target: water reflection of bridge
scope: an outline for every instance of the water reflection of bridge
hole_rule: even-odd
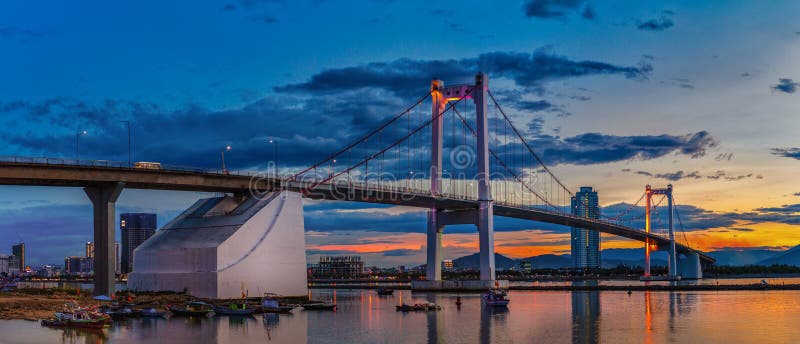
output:
[[[572,291],[568,297],[572,311],[562,324],[571,328],[571,342],[578,344],[613,342],[619,338],[613,331],[619,331],[617,320],[630,319],[635,327],[630,332],[630,341],[653,342],[658,338],[663,338],[664,332],[674,333],[678,330],[677,319],[691,313],[699,295],[682,292],[636,292],[629,295],[624,292]],[[480,308],[480,321],[476,329],[474,324],[458,324],[461,332],[477,334],[477,342],[483,344],[506,342],[515,338],[510,332],[518,330],[510,327],[519,326],[520,318],[530,314],[522,307],[536,307],[536,304],[515,304],[504,310]],[[447,343],[448,334],[452,335],[454,330],[445,326],[452,325],[452,318],[444,320],[453,314],[446,315],[442,312],[429,312],[427,316],[427,343]],[[426,301],[447,306],[455,299],[452,295],[428,293],[425,297]],[[540,334],[545,339],[548,334],[541,334],[541,328],[533,328],[533,335]],[[607,311],[604,317],[602,299],[606,298]],[[563,328],[566,340],[570,329]],[[621,317],[614,318],[619,313],[626,315],[625,319]],[[461,311],[474,311],[473,307]],[[531,327],[537,327],[536,323],[531,323]],[[512,301],[515,293],[511,293]],[[630,306],[637,308],[626,308]]]

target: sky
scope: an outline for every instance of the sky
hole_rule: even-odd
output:
[[[796,177],[800,161],[800,26],[795,19],[800,3],[791,1],[751,2],[537,0],[493,2],[464,0],[456,6],[444,1],[233,0],[229,1],[139,1],[122,4],[96,0],[73,3],[54,1],[0,3],[0,155],[75,158],[120,161],[128,160],[126,120],[131,122],[133,160],[217,169],[222,147],[232,146],[225,159],[229,169],[264,170],[275,157],[270,139],[278,141],[280,168],[289,171],[306,167],[371,130],[427,92],[431,78],[440,78],[448,85],[469,82],[479,70],[489,74],[492,88],[537,152],[568,187],[594,186],[605,214],[619,213],[637,201],[647,183],[662,187],[673,183],[687,242],[702,250],[762,248],[781,250],[800,244],[800,183]],[[368,265],[412,265],[424,263],[426,209],[366,204],[305,201],[306,245],[310,261],[323,254],[362,254]],[[12,243],[25,240],[30,264],[61,263],[66,255],[82,255],[84,242],[91,240],[91,207],[81,189],[4,186],[0,188],[0,253],[10,253]],[[497,217],[496,251],[514,258],[569,251],[569,228]],[[117,212],[156,212],[161,226],[207,193],[125,190],[117,203]],[[453,258],[477,251],[477,234],[473,226],[457,226],[444,232],[444,258]],[[640,247],[639,242],[603,235],[602,248]]]

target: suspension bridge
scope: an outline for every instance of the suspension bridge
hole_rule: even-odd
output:
[[[271,195],[277,192],[290,193],[313,199],[391,204],[428,209],[427,232],[427,289],[441,286],[442,237],[447,226],[471,224],[477,227],[480,256],[480,287],[491,286],[495,282],[494,245],[494,215],[581,228],[619,236],[643,242],[645,247],[645,279],[650,278],[650,253],[655,250],[669,251],[668,279],[702,278],[702,264],[712,264],[714,259],[690,246],[685,235],[676,237],[673,219],[677,217],[680,229],[684,229],[675,205],[672,186],[663,189],[647,187],[639,199],[613,216],[603,214],[597,219],[577,215],[576,207],[587,207],[545,163],[548,157],[538,155],[529,138],[532,134],[513,125],[514,115],[506,112],[500,103],[501,97],[490,92],[487,74],[479,73],[472,84],[445,86],[441,80],[433,80],[429,89],[410,105],[361,137],[310,166],[283,175],[226,171],[216,171],[160,165],[158,169],[133,167],[128,164],[99,161],[35,158],[0,158],[0,185],[83,186],[94,205],[96,294],[112,294],[114,272],[112,263],[114,231],[114,204],[123,188],[205,191],[233,193],[236,206],[213,214],[235,214],[246,202],[242,199],[275,200]],[[666,199],[666,226],[661,225],[659,206]],[[208,205],[206,210],[218,208],[222,205]]]

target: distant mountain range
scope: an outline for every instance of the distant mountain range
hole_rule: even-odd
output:
[[[717,260],[716,265],[765,265],[782,264],[800,266],[800,244],[788,250],[782,251],[759,249],[727,249],[709,252],[707,253]],[[569,254],[559,255],[547,254],[518,259],[514,259],[495,253],[495,265],[497,270],[505,270],[519,266],[519,262],[526,261],[531,263],[532,267],[536,269],[549,268],[568,268],[572,266],[572,260]],[[634,266],[644,266],[644,247],[634,249],[606,249],[601,252],[601,267],[606,268],[612,268],[619,265]],[[453,260],[454,266],[461,269],[479,269],[479,253],[468,255]],[[663,251],[656,251],[651,257],[651,266],[667,266],[667,253]]]
[[[778,252],[772,256],[759,262],[758,265],[767,265],[782,264],[800,266],[800,244],[786,251]]]

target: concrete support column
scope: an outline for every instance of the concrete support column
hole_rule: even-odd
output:
[[[494,241],[493,218],[493,203],[491,194],[489,164],[489,151],[488,142],[489,138],[488,127],[488,76],[482,72],[475,76],[475,84],[472,95],[476,106],[477,152],[477,170],[479,207],[478,222],[480,257],[480,277],[482,281],[495,281]]]
[[[111,296],[115,291],[115,252],[114,248],[115,236],[115,203],[123,188],[125,183],[111,183],[109,184],[87,187],[84,190],[93,205],[94,247],[94,290],[93,295],[106,295]]]
[[[444,109],[446,102],[441,92],[444,85],[443,81],[439,80],[432,80],[431,85],[432,113],[431,132],[431,155],[430,178],[431,183],[430,190],[432,196],[439,196],[442,191],[441,177],[442,173],[443,128],[443,116],[440,115]]]
[[[669,246],[668,269],[668,275],[670,278],[674,278],[677,276],[676,251],[674,229],[673,221],[674,211],[674,205],[672,193],[672,185],[670,184],[667,188],[668,210],[669,239],[670,241]]]
[[[645,232],[649,234],[651,225],[650,217],[651,207],[651,198],[652,194],[650,185],[646,185],[645,206]],[[645,240],[645,250],[644,277],[648,279],[651,275],[650,262],[650,243],[649,238]]]
[[[427,228],[427,254],[426,277],[428,281],[442,281],[441,274],[442,270],[441,266],[442,258],[441,248],[442,236],[442,231],[443,227],[440,223],[439,218],[439,212],[435,209],[429,210]]]

